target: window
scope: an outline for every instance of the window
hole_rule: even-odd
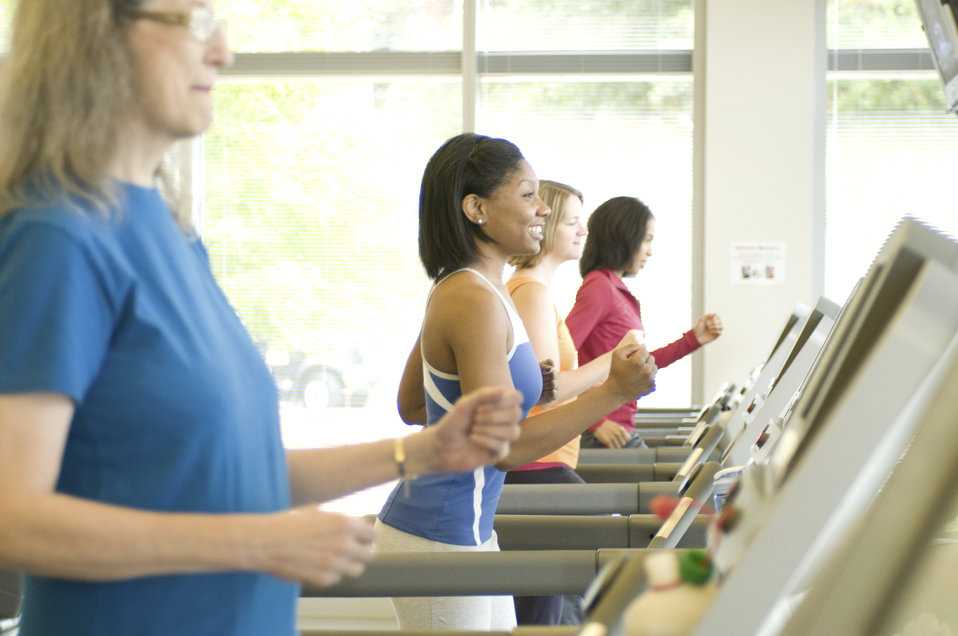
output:
[[[462,9],[459,2],[372,2],[342,3],[286,2],[274,7],[235,0],[218,7],[230,23],[230,39],[238,61],[217,93],[217,120],[203,140],[204,196],[202,230],[216,276],[265,353],[280,389],[284,439],[289,446],[320,446],[362,442],[413,432],[397,416],[395,400],[402,368],[418,333],[429,283],[417,258],[418,189],[424,165],[442,141],[462,130],[462,81],[458,74],[458,55],[442,53],[461,49]],[[386,485],[349,498],[332,506],[359,513],[377,512],[389,489]]]
[[[249,328],[269,352],[284,398],[284,422],[290,443],[328,443],[367,440],[406,430],[396,415],[395,394],[405,359],[418,333],[428,283],[417,257],[418,185],[424,165],[441,140],[459,130],[460,84],[439,79],[385,81],[354,78],[275,83],[237,82],[219,87],[217,121],[204,140],[206,199],[202,230],[217,277]]]
[[[526,0],[482,0],[479,29],[479,49],[483,51],[527,52],[564,51],[595,52],[599,51],[659,53],[667,51],[690,52],[693,44],[693,4],[688,0],[608,0],[601,2],[584,2],[577,0],[530,1]]]
[[[465,128],[472,108],[476,131],[515,140],[540,176],[568,182],[586,192],[588,211],[611,195],[637,195],[651,205],[658,219],[655,260],[635,282],[651,342],[665,344],[688,327],[690,308],[692,0],[608,3],[487,1],[470,12],[471,3],[411,1],[339,3],[286,2],[282,11],[265,11],[255,4],[236,0],[221,4],[238,62],[218,91],[218,119],[204,141],[206,191],[202,231],[217,275],[244,320],[276,362],[314,360],[316,372],[295,379],[276,366],[278,382],[289,389],[282,404],[284,432],[289,444],[340,444],[408,432],[396,414],[395,395],[405,360],[418,332],[429,284],[417,259],[418,189],[424,164],[442,141]],[[678,363],[657,391],[660,404],[689,404],[690,365]],[[476,74],[460,63],[464,29],[475,29]],[[343,504],[364,512],[376,511],[387,489],[377,489]],[[579,280],[573,263],[565,273],[560,308],[570,309]]]
[[[842,303],[902,215],[913,215],[955,237],[958,233],[952,173],[958,162],[958,117],[945,112],[944,97],[913,0],[884,0],[876,1],[830,0],[828,27],[830,62],[826,157],[826,231],[825,294]]]
[[[692,58],[693,35],[692,0],[651,0],[584,3],[571,0],[358,0],[323,4],[308,0],[218,0],[217,12],[229,21],[229,38],[237,60],[217,88],[217,120],[203,139],[177,149],[186,185],[193,184],[200,228],[216,276],[266,356],[281,389],[284,438],[289,445],[335,445],[409,433],[396,414],[395,397],[401,372],[418,332],[429,284],[418,259],[418,188],[427,159],[445,139],[465,129],[511,139],[521,147],[540,177],[566,181],[585,192],[587,212],[612,195],[635,195],[647,202],[658,218],[654,260],[631,285],[642,302],[650,345],[665,344],[688,328],[691,302]],[[645,404],[688,405],[690,397],[690,365],[686,360],[663,373],[656,392]],[[388,488],[378,488],[340,504],[353,512],[376,512]],[[560,309],[570,309],[579,280],[576,266],[569,264],[560,293]],[[14,0],[0,0],[0,36],[5,26]]]
[[[691,51],[694,37],[692,2],[688,0],[586,3],[570,0],[542,3],[519,0],[487,0],[481,4],[477,38],[479,76],[477,130],[516,141],[540,177],[565,182],[584,192],[586,214],[608,198],[621,195],[636,196],[650,206],[657,219],[653,258],[639,276],[626,282],[642,304],[644,325],[652,348],[674,341],[690,326],[691,302],[692,113]],[[662,372],[655,392],[641,401],[647,406],[678,406],[690,404],[691,362],[687,357]],[[580,280],[576,263],[566,263],[556,279],[557,301],[562,312],[571,308]]]
[[[334,52],[456,51],[462,47],[462,0],[356,0],[333,2],[315,2],[308,0],[219,0],[217,8],[230,22],[230,44],[236,52],[245,53],[330,51]]]
[[[9,30],[12,19],[12,15],[14,7],[14,0],[0,0],[0,59],[6,53],[9,47]]]

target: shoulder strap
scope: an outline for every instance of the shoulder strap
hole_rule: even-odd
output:
[[[435,283],[428,293],[430,297],[438,286],[454,274],[463,271],[467,271],[473,273],[487,285],[499,298],[506,312],[512,332],[512,346],[507,355],[507,359],[511,359],[518,345],[517,331],[522,331],[522,337],[526,339],[524,328],[520,318],[515,310],[500,290],[495,287],[485,276],[475,269],[466,267],[455,270]],[[424,354],[422,359],[426,360]]]

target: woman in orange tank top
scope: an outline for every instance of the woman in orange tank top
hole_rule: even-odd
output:
[[[569,401],[604,380],[610,371],[611,351],[581,367],[577,366],[577,353],[568,329],[553,299],[552,285],[556,271],[562,263],[579,260],[586,231],[582,218],[583,194],[571,186],[542,179],[539,183],[539,196],[552,212],[546,217],[540,251],[536,254],[511,257],[509,263],[517,268],[506,285],[524,324],[537,359],[556,361],[556,396],[550,404],[533,407],[530,415]],[[535,461],[511,470],[506,477],[506,483],[517,484],[544,483],[583,483],[575,470],[579,453],[579,436],[558,449]],[[562,596],[543,597],[515,597],[518,624],[556,624],[575,622],[577,615]],[[619,346],[627,346],[641,339],[639,331],[626,334]]]

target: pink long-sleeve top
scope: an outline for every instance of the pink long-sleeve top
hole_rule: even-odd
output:
[[[630,329],[645,330],[642,324],[640,304],[618,275],[610,270],[595,270],[586,275],[577,293],[575,304],[565,320],[578,353],[578,361],[580,366],[602,355],[616,346]],[[702,346],[690,329],[679,339],[661,348],[651,351],[657,366],[660,370]],[[611,419],[630,431],[635,429],[635,415],[638,409],[637,401],[630,401],[604,417],[600,417],[590,430],[594,430],[603,419]]]

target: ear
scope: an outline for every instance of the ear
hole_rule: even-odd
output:
[[[476,194],[469,194],[464,197],[462,201],[462,209],[464,214],[471,223],[482,226],[485,222],[484,213],[481,200]]]

